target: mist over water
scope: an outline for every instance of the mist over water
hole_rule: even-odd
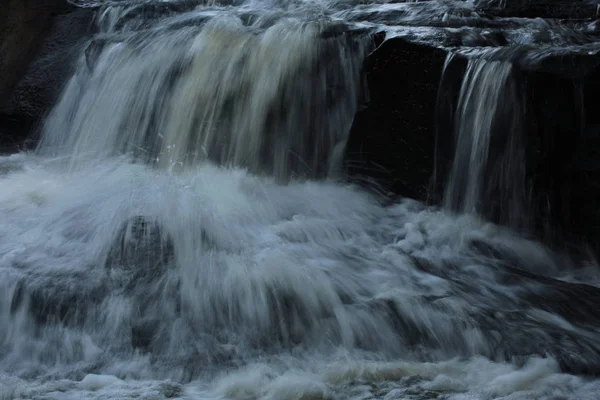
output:
[[[37,152],[0,158],[0,399],[194,398],[199,399],[597,399],[600,385],[592,376],[600,366],[599,299],[600,278],[596,264],[578,264],[523,235],[485,221],[486,201],[495,190],[519,220],[522,188],[512,179],[520,170],[518,93],[510,62],[472,59],[462,82],[457,115],[457,149],[444,208],[429,207],[412,200],[392,200],[344,181],[339,173],[352,117],[363,98],[360,70],[378,24],[371,20],[355,25],[344,22],[368,14],[358,6],[333,3],[283,3],[203,4],[194,2],[116,3],[97,10],[98,34],[82,49],[78,67],[45,124]],[[490,155],[490,147],[501,139],[503,153]],[[440,2],[435,9],[442,15],[452,2]],[[406,21],[422,16],[415,11]]]

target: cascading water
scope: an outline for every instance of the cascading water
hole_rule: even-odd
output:
[[[0,157],[0,384],[0,399],[99,399],[106,398],[361,399],[384,398],[431,399],[595,399],[600,393],[598,381],[569,373],[594,373],[600,364],[598,275],[572,276],[569,261],[505,228],[484,222],[476,215],[490,190],[500,190],[506,200],[521,192],[513,178],[520,165],[514,83],[510,64],[479,60],[470,63],[460,94],[458,149],[447,199],[458,216],[408,200],[391,205],[360,188],[331,180],[297,179],[335,176],[359,96],[360,68],[369,46],[368,30],[342,24],[314,5],[273,5],[273,10],[250,3],[228,7],[180,2],[164,15],[146,4],[106,6],[98,14],[99,32],[83,51],[79,67],[47,121],[38,153]]]
[[[521,98],[520,89],[510,61],[492,61],[484,59],[472,59],[468,63],[459,94],[455,120],[456,137],[454,158],[445,195],[445,207],[461,213],[471,213],[493,218],[516,229],[524,229],[528,224],[524,219],[526,215],[525,174],[525,147],[523,143],[523,111],[524,103]]]
[[[205,11],[193,11],[168,18],[156,27],[139,30],[140,18],[127,19],[132,10],[126,7],[106,10],[100,18],[101,33],[88,45],[77,72],[48,121],[40,148],[41,154],[70,154],[75,161],[129,152],[142,160],[166,168],[195,164],[208,159],[221,164],[239,166],[285,179],[291,176],[330,176],[337,172],[359,96],[359,74],[367,43],[364,35],[335,32],[344,26],[326,21],[305,21],[268,15],[259,17],[231,15],[212,15]]]

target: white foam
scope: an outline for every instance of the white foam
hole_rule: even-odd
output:
[[[118,383],[122,381],[116,377],[107,375],[103,375],[87,374],[84,379],[80,382],[79,387],[84,390],[97,391]]]
[[[212,386],[206,382],[190,386],[185,390],[234,398],[282,398],[325,397],[351,386],[358,394],[357,382],[371,382],[396,392],[407,377],[418,376],[427,380],[419,388],[442,392],[483,393],[487,396],[511,396],[515,393],[545,393],[558,380],[577,380],[558,373],[555,361],[535,359],[522,368],[475,358],[468,362],[412,363],[368,363],[352,348],[357,340],[379,337],[374,346],[394,352],[401,343],[381,316],[348,307],[338,298],[340,289],[357,300],[369,292],[376,299],[392,301],[404,315],[440,340],[465,340],[465,349],[475,355],[488,348],[487,340],[477,328],[464,328],[456,339],[451,317],[467,319],[470,303],[452,296],[452,285],[434,270],[459,253],[472,237],[494,242],[535,258],[539,247],[472,217],[456,217],[406,203],[383,209],[373,197],[348,186],[324,182],[293,183],[285,186],[235,170],[205,166],[176,176],[116,159],[66,173],[59,162],[40,165],[25,159],[25,167],[0,178],[4,190],[1,199],[0,271],[8,290],[0,308],[5,349],[11,349],[1,365],[23,373],[34,370],[65,378],[73,368],[88,368],[101,360],[105,367],[85,377],[76,390],[117,393],[143,379],[181,378],[180,367],[157,370],[150,357],[118,352],[119,346],[128,346],[127,330],[135,311],[129,298],[115,294],[103,302],[97,326],[87,325],[88,334],[69,329],[47,330],[45,340],[32,339],[35,331],[25,317],[19,324],[10,313],[11,284],[24,272],[49,284],[79,271],[88,271],[82,288],[107,279],[97,260],[102,260],[121,222],[134,215],[154,215],[174,239],[182,281],[182,298],[189,300],[193,317],[205,323],[232,323],[238,334],[255,334],[257,329],[270,329],[272,308],[265,300],[264,289],[272,286],[293,295],[316,319],[326,309],[331,316],[316,323],[313,334],[306,331],[288,332],[322,344],[334,339],[351,353],[342,364],[332,364],[327,351],[308,362],[297,360],[284,368],[267,360],[229,374]],[[177,352],[180,346],[196,343],[176,324],[162,351]],[[513,290],[495,283],[495,274],[473,265],[471,277],[510,296]],[[558,316],[537,310],[530,315],[542,323],[575,332],[579,329]],[[432,309],[419,300],[424,293],[442,297],[451,314]],[[417,271],[407,253],[431,260],[432,273]],[[195,239],[203,232],[219,250],[202,253]],[[230,321],[211,307],[236,304]],[[349,268],[345,257],[351,254],[363,261]],[[26,201],[33,194],[45,198],[39,205]],[[162,306],[170,306],[172,295],[161,300]],[[23,391],[23,381],[8,386]],[[578,388],[562,388],[570,397]],[[244,346],[230,345],[243,355]],[[44,364],[43,359],[55,360],[55,364]]]

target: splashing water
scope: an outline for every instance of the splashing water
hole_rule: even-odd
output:
[[[386,207],[357,188],[324,182],[293,183],[283,187],[268,178],[257,178],[244,171],[205,166],[176,175],[117,160],[101,162],[67,173],[63,162],[29,158],[12,162],[13,171],[3,177],[2,186],[9,188],[0,199],[3,220],[0,253],[2,280],[0,368],[12,374],[5,385],[23,396],[60,391],[115,393],[172,390],[209,398],[222,394],[228,397],[302,398],[298,393],[314,392],[317,399],[334,395],[369,399],[369,393],[422,393],[473,390],[494,393],[530,390],[534,399],[566,379],[573,383],[563,391],[575,393],[585,381],[559,373],[559,366],[575,371],[593,368],[599,356],[597,331],[590,327],[596,305],[595,288],[556,280],[569,270],[543,247],[468,216],[458,218],[409,202]],[[495,379],[511,381],[512,389],[485,385],[485,377],[474,372],[482,364]],[[525,357],[513,366],[473,358],[469,361],[442,361],[482,355],[496,361]],[[64,379],[55,383],[23,384],[36,376],[43,382]],[[550,355],[547,360],[528,359],[527,354]],[[568,300],[581,315],[563,308]],[[573,292],[582,294],[578,300],[567,299]],[[131,380],[153,380],[148,386]],[[462,370],[474,375],[465,381]],[[239,371],[226,377],[224,371]]]
[[[151,161],[164,168],[192,165],[208,159],[221,164],[246,167],[253,171],[286,178],[292,175],[314,177],[331,176],[338,172],[348,134],[359,96],[359,71],[366,53],[367,41],[364,35],[336,34],[340,27],[330,22],[308,22],[286,19],[278,21],[263,15],[245,26],[239,16],[231,15],[211,17],[207,11],[193,11],[170,19],[158,28],[129,33],[140,21],[125,22],[129,10],[123,7],[119,12],[106,12],[98,23],[106,30],[86,48],[86,57],[49,119],[40,148],[41,154],[70,154],[75,162],[122,153],[132,153],[145,162]],[[125,37],[104,36],[121,24]],[[210,19],[205,24],[195,25],[204,19]]]
[[[108,6],[98,11],[99,34],[84,48],[79,67],[47,121],[38,153],[0,157],[0,366],[0,399],[198,398],[203,399],[362,399],[385,398],[428,399],[596,399],[600,394],[600,383],[584,374],[597,373],[600,362],[599,304],[600,282],[596,266],[579,266],[533,241],[478,218],[483,192],[482,177],[496,160],[486,153],[499,128],[498,119],[513,114],[498,98],[511,99],[515,88],[509,63],[479,60],[470,64],[460,93],[459,142],[449,199],[459,198],[461,216],[408,200],[394,203],[354,186],[335,180],[350,123],[360,96],[360,67],[370,45],[367,30],[344,25],[317,6],[247,12],[249,8],[166,2],[177,11],[143,19],[139,10],[148,4]],[[516,186],[501,179],[513,172],[500,168],[495,186],[509,197]],[[505,160],[517,151],[517,142],[508,135]]]

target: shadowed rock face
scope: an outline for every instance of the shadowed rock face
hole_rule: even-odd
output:
[[[385,41],[374,53],[367,58],[364,68],[368,89],[368,102],[364,108],[358,111],[355,117],[346,151],[346,166],[349,173],[355,176],[367,176],[373,178],[389,190],[404,196],[426,201],[434,164],[436,99],[441,74],[447,53],[443,50],[410,43],[403,39],[397,38]]]
[[[161,309],[161,292],[167,290],[176,299],[178,295],[178,282],[162,282],[168,270],[174,267],[174,251],[172,238],[164,233],[158,223],[149,218],[138,216],[124,223],[117,237],[112,245],[105,265],[113,290],[122,291],[133,298],[138,313],[132,317],[131,336],[131,343],[134,348],[149,348],[156,337],[160,321],[152,310]],[[178,313],[181,305],[177,304],[175,313]]]
[[[598,115],[593,110],[594,99],[600,95],[600,57],[594,52],[581,51],[577,49],[537,53],[530,47],[517,47],[459,50],[453,58],[447,59],[447,52],[430,46],[414,44],[397,37],[386,41],[367,58],[365,65],[369,102],[356,114],[347,150],[346,166],[351,175],[372,178],[387,190],[399,195],[440,204],[444,199],[458,145],[460,92],[468,84],[467,65],[478,58],[512,64],[510,76],[512,88],[501,89],[498,94],[502,107],[490,111],[499,114],[492,119],[490,143],[485,155],[487,164],[483,167],[482,202],[478,213],[491,220],[540,237],[562,249],[571,249],[569,243],[588,243],[597,251],[600,216],[596,207],[600,194],[600,170],[597,159],[600,152]],[[525,149],[523,170],[506,168],[517,161],[509,146]],[[445,201],[450,208],[461,211],[461,198]],[[521,185],[511,196],[505,191],[514,185]],[[459,182],[456,193],[464,193],[468,188]],[[509,89],[514,92],[513,98],[508,98]],[[510,144],[510,140],[517,140],[519,144]]]
[[[9,0],[0,11],[0,18],[3,22],[0,31],[0,96],[0,153],[8,153],[16,150],[24,145],[24,141],[54,103],[62,86],[71,74],[72,66],[77,54],[77,45],[89,32],[93,15],[92,10],[74,8],[65,0]]]

